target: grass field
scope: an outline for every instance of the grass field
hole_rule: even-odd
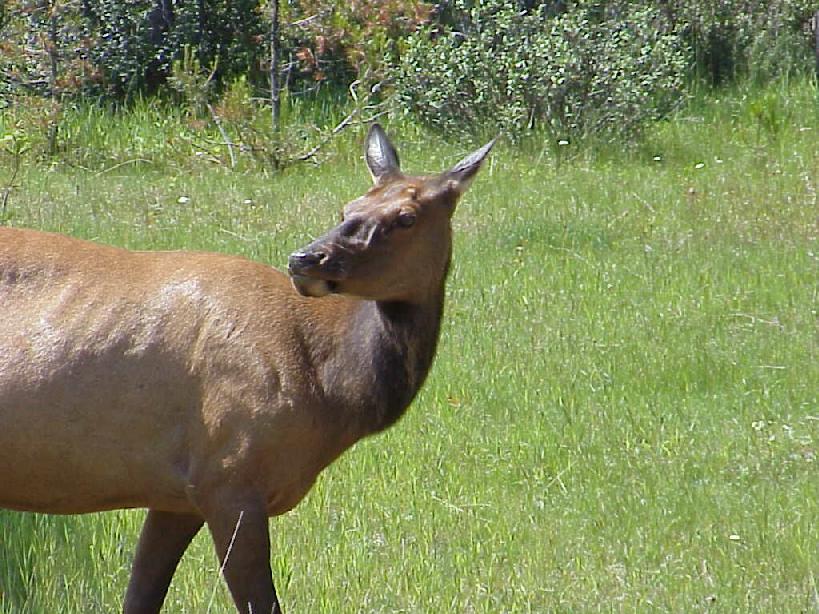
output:
[[[561,146],[559,158],[533,141],[498,148],[455,215],[455,257],[439,354],[427,385],[402,422],[385,435],[363,441],[328,469],[297,510],[271,521],[273,572],[286,611],[297,613],[382,612],[819,612],[819,242],[819,100],[815,84],[799,83],[785,88],[700,102],[647,135],[643,144],[626,152]],[[334,223],[341,205],[367,188],[368,178],[357,148],[362,135],[346,135],[325,165],[267,175],[259,171],[231,172],[204,162],[167,162],[160,145],[171,138],[156,127],[139,136],[136,123],[98,152],[99,166],[82,169],[26,163],[9,198],[4,223],[41,228],[139,249],[201,249],[237,253],[283,268],[287,254]],[[0,511],[0,613],[109,612],[120,607],[142,510],[75,517],[51,517]],[[166,603],[167,612],[223,612],[231,608],[207,534],[202,532],[184,558]],[[395,127],[405,170],[442,170],[475,145],[443,143],[420,130]],[[11,171],[0,165],[0,188]]]

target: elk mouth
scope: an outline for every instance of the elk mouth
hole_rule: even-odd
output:
[[[320,297],[337,292],[338,288],[338,280],[344,276],[338,259],[328,258],[325,252],[311,251],[300,251],[292,254],[289,259],[288,270],[294,287],[302,296],[315,297]]]
[[[335,281],[301,275],[290,271],[292,285],[300,295],[304,296],[317,298],[336,293],[338,284]]]

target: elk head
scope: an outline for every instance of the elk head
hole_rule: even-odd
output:
[[[379,124],[372,124],[365,145],[365,158],[375,185],[363,196],[345,205],[341,223],[324,235],[290,256],[289,269],[294,287],[301,295],[316,297],[337,293],[369,300],[421,302],[440,289],[449,263],[451,251],[451,218],[458,198],[465,192],[495,141],[489,143],[465,158],[448,171],[432,176],[405,176],[400,170],[398,154]]]

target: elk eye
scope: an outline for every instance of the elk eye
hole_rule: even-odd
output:
[[[403,212],[397,216],[396,223],[400,228],[408,228],[414,225],[416,221],[416,217],[415,213],[411,212]]]

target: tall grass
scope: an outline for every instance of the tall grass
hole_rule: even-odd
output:
[[[819,363],[817,351],[819,167],[817,91],[810,82],[765,91],[741,92],[701,102],[651,132],[640,147],[625,152],[564,149],[559,165],[549,150],[527,143],[521,151],[499,147],[456,213],[454,264],[439,355],[425,389],[400,424],[382,436],[363,441],[326,471],[297,510],[271,521],[273,573],[287,612],[471,612],[626,611],[805,612],[819,610]],[[366,189],[368,180],[352,134],[337,144],[331,163],[269,175],[259,171],[232,172],[198,161],[180,166],[159,155],[134,151],[142,120],[123,119],[98,134],[121,148],[114,165],[134,155],[152,161],[90,170],[28,166],[10,198],[10,224],[48,229],[140,249],[205,249],[241,254],[282,267],[288,253],[332,224],[341,205]],[[114,611],[123,594],[142,511],[129,511],[69,518],[0,512],[0,613]],[[216,586],[215,612],[231,607],[206,533],[196,539],[171,586],[167,612],[204,612]],[[404,126],[396,131],[405,169],[442,170],[467,149]],[[159,143],[161,130],[144,126],[147,142]]]
[[[128,165],[137,168],[149,167],[166,172],[230,165],[228,148],[232,147],[239,171],[272,168],[264,152],[251,150],[264,148],[278,154],[288,162],[327,140],[327,134],[352,110],[346,101],[333,94],[316,94],[311,97],[289,97],[283,100],[280,133],[272,129],[269,111],[244,88],[235,92],[226,94],[214,111],[225,131],[219,130],[210,111],[183,99],[167,98],[136,98],[126,105],[100,102],[65,101],[55,113],[49,102],[36,97],[18,98],[10,108],[0,109],[0,164],[9,162],[12,139],[22,140],[29,155],[49,164],[97,172],[109,172]],[[353,141],[343,134],[325,146],[310,160],[315,162],[349,149]],[[52,153],[51,137],[55,134],[56,152]]]

